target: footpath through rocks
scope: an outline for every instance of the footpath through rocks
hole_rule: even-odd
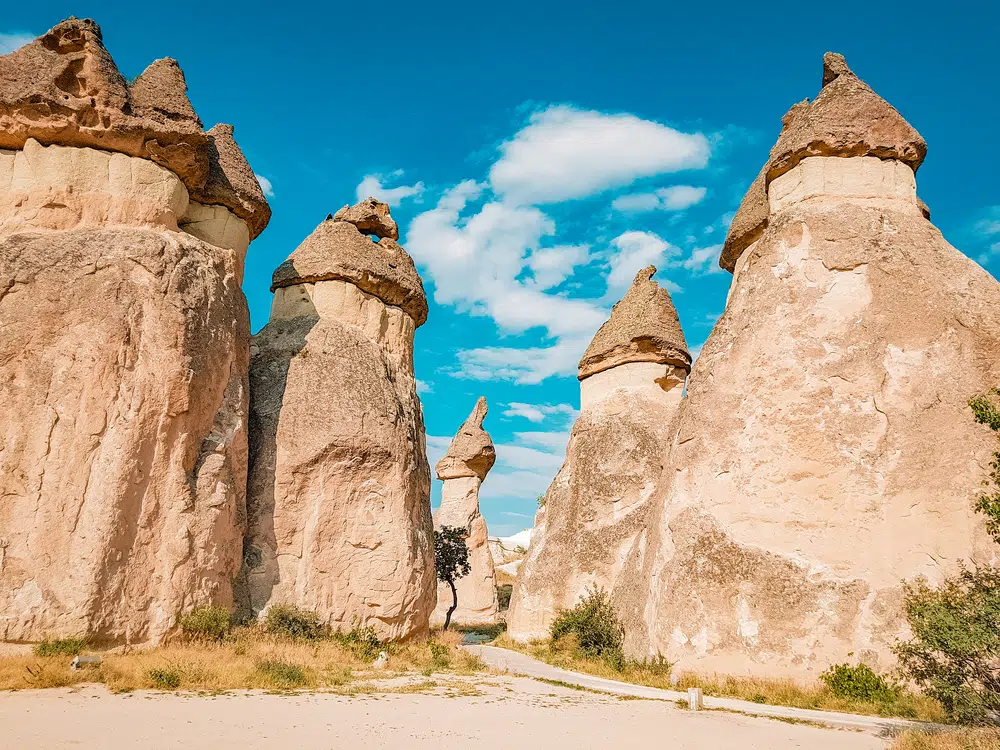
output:
[[[558,668],[519,652],[487,645],[465,645],[468,651],[479,656],[488,666],[513,674],[563,683],[581,688],[622,696],[654,700],[671,701],[688,700],[688,693],[626,683]],[[732,711],[756,716],[821,723],[836,728],[858,730],[884,735],[912,728],[926,728],[934,725],[902,719],[760,704],[738,699],[704,696],[704,709]]]

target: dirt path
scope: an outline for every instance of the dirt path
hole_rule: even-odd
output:
[[[799,748],[810,750],[873,750],[885,748],[885,741],[866,733],[826,729],[713,711],[691,713],[661,701],[628,700],[552,686],[529,679],[494,677],[476,681],[479,696],[447,697],[440,695],[404,694],[345,697],[318,693],[287,695],[244,693],[215,696],[179,695],[143,692],[114,696],[101,687],[0,693],[0,749],[108,748],[191,749],[211,747],[331,749],[360,747],[410,750],[476,747],[483,750],[540,747],[551,741],[564,748],[668,747],[672,750],[781,750]]]
[[[464,648],[478,655],[488,666],[514,674],[557,681],[614,694],[648,699],[672,701],[686,699],[686,693],[625,683],[557,668],[525,654],[510,650],[486,645],[469,645]],[[753,715],[823,723],[836,727],[870,732],[878,734],[912,728],[935,726],[902,719],[758,704],[738,699],[705,696],[704,707],[745,713]]]

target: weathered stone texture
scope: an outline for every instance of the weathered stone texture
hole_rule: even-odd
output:
[[[423,420],[413,369],[414,316],[392,302],[407,299],[418,309],[427,310],[419,278],[414,271],[405,293],[385,280],[364,290],[351,280],[326,271],[365,242],[371,247],[359,259],[386,254],[371,270],[386,268],[404,251],[397,245],[389,250],[367,238],[349,223],[326,221],[275,272],[275,280],[298,280],[276,287],[270,322],[253,338],[251,374],[250,471],[248,489],[250,524],[245,556],[245,605],[258,614],[274,603],[292,604],[318,612],[324,621],[339,629],[372,625],[384,639],[425,635],[435,600],[432,527],[429,499],[430,475],[425,452]],[[299,270],[300,259],[319,274]],[[354,265],[360,283],[366,270]],[[378,289],[389,301],[368,291]]]
[[[133,228],[21,232],[0,238],[0,402],[9,406],[0,413],[0,599],[0,640],[39,640],[50,635],[82,635],[109,640],[156,641],[170,630],[184,611],[196,605],[231,602],[231,580],[239,568],[245,502],[248,311],[237,281],[236,255],[175,231]]]
[[[630,632],[642,627],[641,610],[635,606],[646,592],[638,577],[643,565],[650,506],[684,388],[687,367],[664,362],[691,363],[670,295],[650,280],[655,268],[641,270],[626,296],[614,308],[610,319],[602,326],[580,364],[581,390],[581,413],[573,428],[564,464],[548,490],[533,533],[528,554],[518,571],[507,622],[510,634],[519,641],[545,637],[558,610],[572,607],[592,585],[607,590]],[[599,355],[604,351],[614,364],[608,369],[601,369]]]
[[[859,154],[851,147],[843,156],[807,156],[768,184],[769,220],[760,238],[737,259],[727,307],[696,362],[657,494],[642,580],[651,587],[643,604],[647,631],[637,631],[627,645],[634,654],[662,653],[685,669],[810,678],[834,663],[860,659],[884,671],[892,666],[891,645],[905,632],[901,582],[923,575],[933,582],[956,571],[961,561],[996,562],[996,553],[972,507],[996,441],[973,420],[966,401],[1000,382],[1000,283],[946,242],[921,211],[910,162]],[[852,120],[883,110],[843,108],[846,125],[824,119],[824,132],[863,133],[865,123]],[[904,136],[862,142],[913,144],[912,129],[893,124]],[[905,156],[915,150],[901,147],[888,155]]]
[[[472,412],[457,433],[444,457],[437,463],[437,477],[443,481],[441,505],[434,514],[434,523],[436,530],[446,526],[464,528],[467,532],[466,544],[469,551],[470,573],[456,581],[458,607],[452,615],[452,622],[456,624],[475,624],[495,621],[498,613],[494,564],[490,551],[487,524],[479,509],[479,488],[496,459],[496,453],[489,434],[483,429],[483,422],[487,414],[486,398],[480,397]],[[448,584],[439,582],[437,606],[432,616],[432,623],[444,622],[447,611],[453,604],[453,595]]]
[[[172,631],[182,613],[200,604],[231,604],[233,579],[239,570],[246,509],[249,316],[240,285],[245,249],[214,243],[213,234],[177,231],[194,212],[188,188],[203,182],[208,169],[208,140],[185,95],[183,75],[172,61],[156,62],[137,82],[134,98],[103,47],[96,23],[71,19],[21,50],[0,58],[0,323],[0,404],[0,530],[0,640],[38,640],[48,636],[83,635],[99,641],[157,642]]]

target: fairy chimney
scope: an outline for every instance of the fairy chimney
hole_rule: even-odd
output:
[[[249,316],[240,283],[247,244],[266,225],[269,212],[263,194],[251,187],[243,214],[232,215],[224,188],[206,206],[198,198],[214,175],[250,170],[234,141],[225,161],[218,157],[187,97],[183,73],[173,60],[157,61],[130,87],[118,71],[93,20],[68,19],[20,49],[0,58],[0,289],[0,400],[9,407],[0,418],[0,555],[0,640],[32,641],[53,636],[84,636],[104,641],[157,642],[176,628],[180,616],[195,606],[232,604],[232,580],[239,570],[245,514],[248,389]],[[197,217],[210,208],[229,229],[194,231]]]
[[[253,338],[251,367],[250,466],[248,489],[249,526],[242,583],[245,607],[256,616],[275,604],[289,604],[312,610],[334,629],[373,626],[381,638],[411,638],[426,634],[436,595],[428,465],[421,408],[413,368],[414,331],[427,319],[427,304],[420,278],[408,253],[390,237],[396,227],[383,203],[373,213],[384,217],[380,226],[372,225],[369,211],[356,208],[323,221],[273,274],[274,297],[269,323]],[[383,234],[377,243],[367,235]]]
[[[996,562],[996,554],[972,505],[995,444],[973,420],[966,401],[1000,383],[1000,284],[944,240],[917,197],[915,175],[927,149],[922,139],[900,114],[855,75],[840,55],[826,55],[822,90],[814,101],[794,105],[768,160],[734,218],[720,263],[734,273],[727,306],[697,360],[656,495],[644,569],[636,579],[648,588],[638,605],[646,625],[629,634],[628,651],[641,655],[661,653],[683,669],[811,679],[833,664],[858,659],[882,671],[893,667],[892,645],[906,633],[902,583],[922,575],[934,583],[970,562]]]
[[[681,400],[691,360],[678,317],[668,292],[652,280],[655,266],[640,270],[627,294],[614,306],[610,318],[601,326],[580,362],[581,412],[572,430],[565,461],[544,497],[544,523],[536,523],[527,557],[519,569],[512,597],[508,625],[511,636],[521,641],[545,637],[558,610],[573,607],[592,585],[607,590],[616,604],[638,599],[638,571],[642,568],[651,498]],[[622,618],[631,629],[642,613],[619,605]]]

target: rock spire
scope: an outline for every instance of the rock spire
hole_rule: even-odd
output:
[[[479,488],[496,459],[496,452],[489,434],[483,428],[483,422],[488,412],[486,398],[480,397],[469,416],[460,428],[444,456],[436,466],[437,478],[443,481],[441,505],[434,515],[435,528],[446,526],[465,528],[468,535],[466,540],[471,568],[470,573],[456,582],[459,606],[453,614],[452,621],[458,624],[494,622],[498,612],[494,565],[489,548],[487,524],[479,509]],[[438,583],[438,605],[432,617],[433,622],[443,622],[447,611],[454,601],[449,585]]]
[[[0,640],[35,641],[46,637],[81,636],[112,642],[158,642],[174,630],[182,614],[199,605],[232,603],[232,580],[239,570],[245,511],[250,319],[240,283],[250,232],[245,221],[223,206],[200,203],[199,196],[217,165],[201,123],[187,98],[184,76],[174,60],[155,61],[131,88],[118,71],[93,20],[68,19],[23,48],[0,58],[0,289],[0,364],[0,402],[19,406],[0,413],[0,533]],[[269,211],[262,195],[254,211],[255,235],[266,223]],[[246,164],[233,141],[230,156]]]
[[[572,607],[592,584],[604,588],[621,607],[623,620],[633,630],[640,625],[641,612],[624,604],[637,604],[643,592],[640,579],[652,493],[669,443],[691,362],[678,316],[667,291],[651,279],[656,270],[652,265],[639,271],[630,289],[614,307],[609,320],[601,326],[580,363],[581,411],[570,436],[565,462],[546,493],[536,523],[527,557],[519,568],[508,617],[509,633],[521,641],[545,636],[558,610]]]
[[[373,626],[382,638],[409,638],[426,634],[436,595],[428,465],[421,408],[413,368],[414,329],[426,320],[427,304],[419,275],[405,249],[389,238],[374,242],[352,221],[332,217],[323,221],[273,274],[274,298],[269,323],[252,339],[250,467],[248,491],[249,526],[242,586],[244,607],[258,615],[274,604],[291,604],[313,610],[335,629]],[[367,213],[364,204],[348,212],[350,220]],[[382,220],[392,221],[385,207]]]
[[[840,55],[826,55],[822,90],[815,100],[792,107],[771,155],[733,223],[722,262],[735,274],[725,310],[694,364],[653,501],[644,565],[634,580],[647,588],[643,598],[624,607],[645,613],[626,646],[633,655],[662,654],[685,670],[812,679],[834,663],[858,659],[883,672],[893,668],[892,644],[906,631],[902,583],[922,575],[934,583],[963,564],[998,561],[972,505],[996,442],[974,422],[966,401],[1000,383],[1000,283],[949,244],[929,221],[916,193],[915,171],[925,154],[924,142],[902,116],[855,76]]]

